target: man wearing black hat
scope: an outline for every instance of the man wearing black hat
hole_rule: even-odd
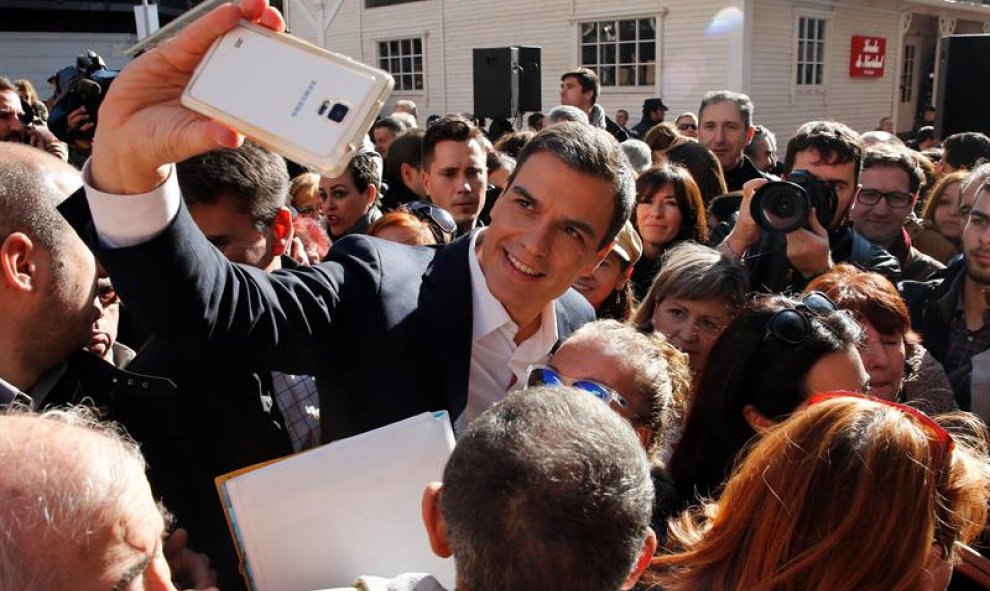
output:
[[[634,136],[641,139],[649,129],[663,121],[668,107],[663,103],[661,98],[649,98],[644,100],[641,121],[634,127],[631,130]]]

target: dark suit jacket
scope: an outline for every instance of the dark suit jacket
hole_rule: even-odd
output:
[[[100,247],[81,189],[60,208],[109,271],[121,296],[151,333],[200,354],[241,361],[248,366],[316,376],[320,390],[322,438],[329,441],[376,428],[421,412],[445,409],[456,418],[466,407],[472,338],[472,299],[468,255],[470,236],[465,236],[444,248],[410,247],[363,236],[350,236],[333,245],[328,262],[315,266],[269,273],[228,262],[201,234],[183,206],[169,227],[158,237],[132,248],[106,249]],[[582,324],[595,318],[592,307],[571,289],[555,302],[561,340]]]

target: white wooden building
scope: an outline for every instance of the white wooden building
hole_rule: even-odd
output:
[[[756,106],[756,119],[786,140],[800,123],[813,119],[837,119],[862,131],[875,128],[882,116],[893,115],[898,131],[911,130],[918,105],[930,101],[940,37],[951,34],[990,32],[990,4],[939,0],[326,0],[287,0],[285,10],[291,32],[314,43],[392,71],[398,83],[391,102],[405,97],[416,102],[422,118],[431,113],[469,112],[473,109],[472,48],[535,44],[542,47],[542,102],[545,111],[558,104],[559,74],[578,65],[596,69],[605,83],[599,102],[611,113],[620,108],[629,110],[632,124],[638,121],[643,98],[660,95],[670,108],[668,120],[685,111],[696,111],[703,92],[725,88],[749,93]],[[879,38],[884,45],[882,75],[872,62],[874,77],[854,77],[849,70],[856,36],[876,50]]]

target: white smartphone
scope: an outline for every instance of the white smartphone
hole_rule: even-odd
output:
[[[340,176],[360,144],[395,84],[391,75],[341,55],[326,51],[288,34],[275,32],[244,20],[238,26],[216,41],[197,68],[181,97],[181,103],[188,108],[234,128],[256,142],[292,160],[315,169],[327,176]]]

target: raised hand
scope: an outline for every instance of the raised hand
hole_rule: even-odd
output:
[[[280,13],[264,0],[243,0],[239,5],[223,4],[189,25],[178,35],[132,62],[117,76],[100,109],[90,168],[90,181],[95,188],[114,194],[135,194],[148,192],[161,184],[168,175],[168,165],[219,147],[237,148],[244,139],[237,132],[183,107],[178,100],[196,67],[215,40],[236,26],[240,19],[248,20],[277,31],[284,31],[284,21]]]

